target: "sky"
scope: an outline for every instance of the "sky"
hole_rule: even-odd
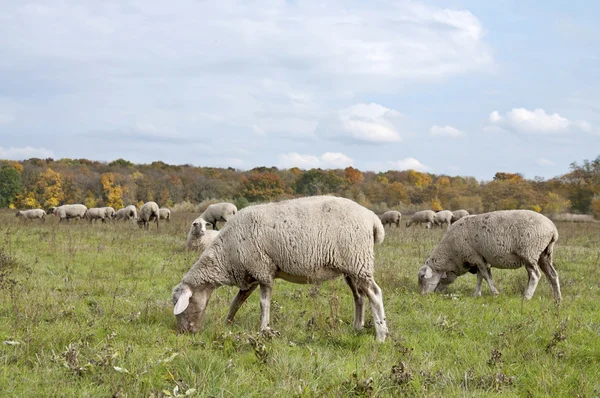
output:
[[[0,0],[0,158],[20,160],[32,157],[77,158],[107,161],[123,158],[136,163],[163,162],[248,170],[260,166],[331,169],[352,166],[362,171],[415,170],[439,174],[469,176],[490,181],[496,172],[522,173],[526,178],[551,178],[569,172],[569,164],[600,156],[600,1],[469,0],[387,1],[289,0],[215,1],[187,0],[47,0],[36,2]]]

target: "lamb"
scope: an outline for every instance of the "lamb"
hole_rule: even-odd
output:
[[[240,289],[231,303],[226,320],[231,323],[237,311],[255,289],[260,285],[261,330],[269,331],[271,293],[275,278],[279,278],[295,283],[318,283],[343,275],[353,294],[355,307],[354,326],[358,331],[364,327],[365,294],[369,299],[378,341],[384,341],[387,329],[381,290],[374,280],[374,243],[381,243],[385,235],[383,225],[375,213],[348,199],[329,196],[314,196],[252,206],[243,209],[228,223],[173,290],[172,295],[174,310],[180,331],[198,332],[210,296],[215,289],[223,285],[234,285]]]
[[[202,218],[213,226],[213,230],[218,231],[217,225],[217,221],[226,222],[234,216],[237,212],[237,208],[234,204],[223,202],[209,205],[206,209],[200,216]]]
[[[159,208],[157,204],[153,201],[149,201],[144,204],[140,209],[138,214],[138,218],[137,222],[139,227],[148,230],[151,221],[156,221],[157,230],[159,227]]]
[[[198,218],[193,221],[187,236],[186,245],[187,250],[195,250],[204,251],[211,244],[214,239],[219,233],[221,231],[211,230],[207,230],[206,227],[207,222],[199,216]]]
[[[379,217],[381,221],[384,226],[388,224],[396,224],[397,227],[399,227],[401,218],[401,213],[395,210],[391,210],[384,213]]]
[[[406,225],[407,228],[414,224],[419,224],[424,223],[427,229],[431,228],[435,221],[435,213],[431,210],[425,210],[414,213],[413,215]]]
[[[170,222],[171,218],[171,211],[167,208],[160,208],[159,211],[159,216],[160,220],[165,220],[168,222]]]
[[[558,232],[553,222],[541,214],[528,210],[504,210],[464,217],[452,225],[418,272],[419,291],[423,294],[436,290],[443,290],[459,276],[469,272],[477,272],[478,278],[474,296],[481,296],[481,281],[485,279],[494,295],[500,294],[492,281],[490,268],[515,269],[525,266],[529,276],[529,281],[524,293],[524,299],[531,299],[534,293],[540,278],[540,267],[552,285],[554,300],[561,301],[561,295],[558,275],[553,265],[553,250],[558,237]]]
[[[440,227],[445,223],[446,223],[448,228],[449,228],[452,222],[452,218],[453,214],[451,211],[447,210],[443,210],[436,213],[435,212],[435,217],[434,221],[435,225],[440,226]]]
[[[101,208],[105,210],[106,218],[108,220],[112,220],[114,217],[115,213],[115,209],[112,207],[109,206]]]
[[[114,219],[121,220],[137,220],[137,210],[135,206],[131,205],[128,206],[115,212],[113,216]]]
[[[460,209],[462,210],[457,210],[452,212],[453,215],[452,216],[451,222],[453,223],[464,217],[469,215],[469,212],[466,210]]]
[[[71,204],[67,205],[63,205],[56,208],[53,213],[55,216],[59,217],[59,224],[64,220],[68,222],[73,218],[78,220],[84,218],[87,210],[88,210],[86,206],[82,204]]]
[[[103,224],[104,223],[106,222],[107,217],[105,208],[89,208],[84,215],[84,218],[89,219],[91,225],[92,221],[101,220]]]
[[[46,222],[45,221],[46,212],[44,210],[40,209],[31,209],[29,210],[25,210],[19,211],[16,213],[16,217],[21,217],[25,220],[31,220],[38,219],[42,222]]]

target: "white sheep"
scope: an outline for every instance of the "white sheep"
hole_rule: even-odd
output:
[[[211,230],[207,230],[206,227],[207,222],[199,216],[198,218],[193,221],[187,236],[186,245],[187,250],[194,250],[203,251],[211,244],[214,239],[219,233],[221,231]]]
[[[55,208],[53,214],[59,218],[59,224],[64,220],[70,223],[70,219],[76,219],[78,220],[84,218],[87,208],[84,204],[71,204],[67,205],[63,205]]]
[[[435,212],[431,210],[422,210],[424,211],[419,211],[413,214],[413,215],[406,225],[407,228],[414,224],[419,224],[424,223],[426,228],[431,228],[435,221]]]
[[[453,214],[451,211],[447,210],[443,210],[435,213],[435,217],[434,221],[435,225],[441,227],[444,223],[447,224],[448,229],[452,223],[452,218]]]
[[[107,221],[107,216],[105,208],[88,208],[83,218],[88,219],[91,225],[91,223],[96,221],[97,220],[101,220],[103,224]]]
[[[114,219],[119,220],[137,220],[137,210],[135,206],[131,205],[127,206],[127,207],[117,210],[113,216]]]
[[[137,215],[138,218],[137,221],[139,227],[148,230],[151,221],[156,221],[157,230],[159,227],[159,208],[157,204],[152,201],[148,202],[144,203]]]
[[[457,210],[452,212],[453,215],[451,221],[453,223],[464,217],[469,215],[469,212],[466,210],[460,209],[462,210]]]
[[[170,222],[171,218],[171,211],[167,208],[160,208],[159,211],[159,216],[160,220],[165,220],[168,222]]]
[[[31,209],[29,210],[25,210],[19,211],[16,213],[16,217],[21,217],[25,220],[31,220],[38,219],[42,222],[46,222],[45,221],[46,212],[44,210],[40,209]]]
[[[115,213],[116,213],[114,208],[109,206],[105,207],[102,208],[105,210],[106,218],[108,220],[112,220],[114,217]]]
[[[227,202],[218,203],[209,205],[206,209],[200,216],[202,218],[213,226],[213,230],[219,230],[217,226],[217,221],[226,222],[234,216],[237,212],[237,207],[233,204]]]
[[[558,275],[553,265],[553,253],[554,245],[558,239],[558,232],[553,222],[541,214],[528,210],[505,210],[464,217],[452,225],[418,272],[418,281],[421,294],[437,290],[443,290],[459,276],[469,272],[477,272],[478,278],[475,295],[481,296],[481,281],[485,278],[493,295],[497,295],[498,291],[492,281],[490,267],[506,269],[514,269],[525,266],[529,276],[529,281],[524,293],[524,299],[530,299],[533,295],[540,278],[540,268],[548,278],[553,290],[554,297],[557,301],[561,300],[561,295]]]
[[[173,290],[172,295],[174,310],[180,331],[198,332],[208,300],[215,289],[224,285],[234,285],[240,289],[232,302],[226,320],[231,322],[239,308],[256,288],[260,285],[261,330],[269,330],[271,291],[275,279],[279,278],[295,283],[318,283],[343,275],[353,294],[355,307],[354,327],[358,330],[364,326],[365,294],[369,299],[378,341],[384,341],[387,329],[381,290],[374,280],[374,243],[381,243],[385,235],[383,225],[375,213],[348,199],[328,196],[316,196],[246,207],[232,218]]]
[[[401,219],[401,213],[398,211],[394,210],[390,210],[383,213],[380,217],[381,222],[384,226],[388,224],[395,224],[397,228],[398,227],[399,227]]]

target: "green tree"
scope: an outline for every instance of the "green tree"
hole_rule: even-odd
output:
[[[21,192],[23,188],[19,172],[13,167],[9,166],[5,166],[0,169],[0,207],[4,208],[8,207],[15,199],[17,195]]]

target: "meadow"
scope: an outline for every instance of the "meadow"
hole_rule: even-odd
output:
[[[276,281],[270,317],[276,335],[264,336],[259,333],[259,296],[256,291],[239,311],[232,325],[223,323],[230,301],[238,290],[232,287],[219,288],[210,300],[202,331],[194,335],[176,334],[170,292],[199,255],[184,250],[186,234],[195,213],[173,213],[173,220],[145,233],[133,223],[123,222],[91,225],[86,221],[59,224],[51,215],[44,224],[16,219],[14,211],[1,211],[0,222],[0,396],[21,397],[45,396],[136,397],[185,396],[222,397],[377,397],[420,396],[600,397],[600,224],[557,222],[560,237],[554,256],[562,287],[563,301],[559,306],[553,301],[550,286],[543,276],[532,300],[524,303],[521,296],[527,280],[526,270],[494,270],[494,277],[501,296],[492,297],[486,284],[481,298],[472,298],[477,276],[469,274],[457,279],[445,295],[420,296],[417,291],[417,271],[446,230],[387,226],[385,242],[376,246],[376,279],[382,290],[390,334],[385,343],[376,343],[369,309],[365,331],[354,332],[352,294],[342,279],[312,286]]]

